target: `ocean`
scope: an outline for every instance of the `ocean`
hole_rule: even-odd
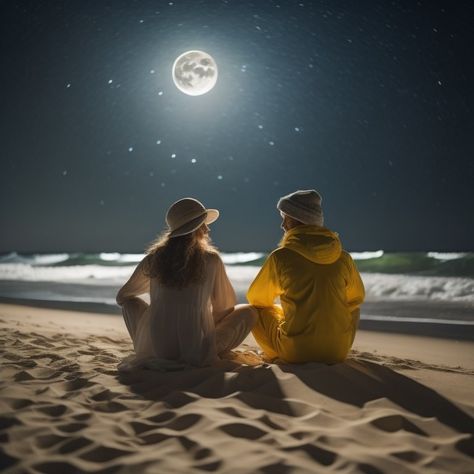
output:
[[[379,250],[351,253],[361,274],[366,290],[366,301],[362,307],[361,326],[372,326],[377,329],[388,330],[392,327],[406,326],[405,332],[425,333],[429,335],[441,335],[447,332],[457,334],[460,338],[474,340],[474,252],[445,253],[429,252],[395,253]],[[99,253],[95,254],[73,253],[45,254],[22,254],[13,252],[0,255],[0,302],[19,302],[41,306],[60,307],[71,307],[87,310],[98,310],[120,315],[120,311],[115,302],[115,295],[122,284],[128,279],[137,263],[143,258],[144,254]],[[220,253],[240,303],[245,303],[245,293],[267,255],[261,252]]]

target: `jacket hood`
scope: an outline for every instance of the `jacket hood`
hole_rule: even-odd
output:
[[[296,252],[312,262],[320,264],[330,264],[339,259],[342,251],[342,246],[338,234],[324,227],[309,225],[300,225],[286,232],[281,242],[281,247],[289,249]]]

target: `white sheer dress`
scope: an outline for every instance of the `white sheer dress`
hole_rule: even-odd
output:
[[[236,300],[235,293],[226,273],[224,264],[218,254],[208,253],[204,280],[198,284],[193,284],[181,289],[171,288],[160,284],[158,280],[147,276],[149,257],[145,257],[137,267],[130,278],[117,294],[117,303],[122,306],[122,312],[134,346],[135,354],[118,367],[124,370],[139,366],[142,362],[149,365],[151,360],[157,368],[173,368],[173,364],[200,366],[211,365],[218,360],[218,355],[230,350],[240,344],[250,331],[254,321],[249,311],[234,311]],[[138,297],[149,293],[150,305]]]

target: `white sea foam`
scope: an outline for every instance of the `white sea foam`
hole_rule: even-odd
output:
[[[12,252],[8,254],[0,257],[1,264],[9,264],[20,263],[34,265],[53,265],[67,260],[71,255],[66,253],[54,254],[42,254],[24,255],[20,255],[16,252]]]
[[[100,253],[99,256],[101,260],[109,262],[126,263],[138,263],[144,258],[145,254],[131,254],[109,253]]]
[[[266,255],[264,253],[254,252],[238,252],[234,253],[220,253],[221,257],[224,263],[229,265],[234,264],[245,263],[254,261],[261,258]]]
[[[426,300],[460,302],[474,304],[474,279],[455,277],[420,276],[373,273],[361,273],[366,291],[367,298],[374,300],[400,299],[407,300]],[[236,290],[245,292],[260,268],[252,266],[231,266],[226,269]]]
[[[468,254],[465,253],[447,252],[428,252],[427,255],[428,257],[443,261],[460,259],[464,257]]]
[[[131,274],[135,266],[115,266],[89,265],[67,266],[38,266],[29,264],[17,263],[8,264],[0,263],[0,280],[40,281],[65,282],[65,283],[98,284],[104,283],[111,284],[124,282]]]
[[[247,291],[251,283],[259,271],[261,267],[246,265],[236,265],[234,266],[227,266],[226,268],[228,276],[231,281],[234,288],[237,293],[245,294]]]
[[[60,254],[53,254],[37,255],[33,255],[32,258],[34,264],[39,265],[53,265],[57,263],[59,263],[68,259],[70,254],[64,253]]]
[[[423,276],[373,273],[363,273],[362,278],[366,289],[367,297],[373,299],[437,300],[474,303],[474,279],[455,277]]]
[[[362,273],[368,299],[379,300],[395,299],[414,300],[429,300],[474,303],[474,279],[457,277],[431,276],[421,276],[377,273]],[[56,266],[44,266],[28,263],[0,263],[0,280],[12,280],[38,282],[49,281],[59,283],[71,283],[95,285],[122,285],[134,271],[135,265],[112,266],[96,265]],[[250,265],[227,265],[227,272],[237,292],[245,293],[261,267]]]
[[[353,259],[356,260],[365,260],[382,257],[384,255],[384,251],[382,250],[379,250],[375,251],[354,252],[350,253]]]

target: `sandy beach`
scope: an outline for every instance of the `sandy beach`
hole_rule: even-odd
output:
[[[118,362],[132,352],[131,344],[121,317],[109,315],[2,304],[0,309],[1,376],[0,383],[0,430],[1,468],[5,473],[146,472],[201,472],[205,471],[283,473],[289,472],[398,473],[469,473],[474,471],[474,346],[472,342],[364,331],[359,331],[351,355],[345,363],[329,366],[315,363],[296,365],[263,363],[251,337],[219,367],[162,373],[145,369],[132,374],[116,372]]]

